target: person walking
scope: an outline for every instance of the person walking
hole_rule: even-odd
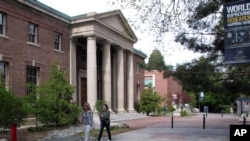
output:
[[[93,119],[93,113],[90,107],[90,104],[88,103],[84,103],[83,108],[83,110],[81,111],[79,119],[82,124],[83,122],[84,132],[84,141],[90,141],[90,134],[91,128],[92,128],[94,124]]]
[[[249,105],[249,104],[250,103],[246,102],[243,107],[243,111],[245,114],[247,118],[249,114],[249,108],[250,110]]]
[[[106,127],[106,130],[108,134],[108,138],[109,140],[107,141],[111,141],[111,137],[110,126],[110,111],[108,110],[108,106],[107,104],[103,104],[103,110],[99,113],[100,121],[101,125],[99,135],[97,139],[99,141],[100,141],[101,138],[103,133],[104,127]]]

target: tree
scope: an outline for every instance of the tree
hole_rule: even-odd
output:
[[[134,10],[134,14],[128,17],[131,24],[135,29],[141,29],[142,32],[147,33],[153,37],[158,44],[155,45],[159,47],[159,43],[163,43],[165,48],[167,45],[166,34],[172,31],[172,35],[181,35],[185,36],[189,43],[193,39],[201,41],[202,38],[206,38],[210,33],[214,33],[214,23],[219,23],[221,17],[220,8],[224,3],[229,2],[234,0],[220,0],[216,1],[200,0],[147,0],[110,0],[111,5],[115,8],[120,8],[124,10]],[[206,45],[201,42],[192,42],[198,45]],[[187,46],[192,47],[191,44]],[[146,27],[142,29],[141,27]]]
[[[220,110],[228,111],[228,113],[230,112],[231,104],[230,96],[223,93],[219,94],[216,94],[208,92],[208,93],[205,94],[204,98],[201,102],[201,106],[207,105],[209,107],[209,111],[212,112],[218,112],[218,113],[222,111]],[[226,109],[224,108],[225,104],[226,105],[230,108]]]
[[[185,92],[183,92],[181,96],[181,104],[183,105],[191,102],[192,101],[192,97]]]
[[[52,67],[48,81],[44,83],[40,86],[38,86],[37,91],[37,97],[39,97],[36,104],[37,104],[36,108],[38,108],[37,113],[39,121],[40,121],[46,125],[52,124],[59,125],[76,123],[77,120],[80,112],[80,107],[77,106],[76,103],[71,103],[71,101],[74,90],[73,86],[71,86],[65,76],[66,76],[66,71],[61,70],[59,67],[58,63],[53,63]]]
[[[27,109],[27,105],[25,103],[23,99],[15,96],[9,91],[8,91],[4,88],[6,87],[0,86],[0,128],[7,129],[5,128],[9,129],[13,123],[19,125],[24,122],[25,122],[25,119],[29,113]]]
[[[37,116],[40,111],[38,110],[40,110],[38,106],[38,92],[37,88],[38,90],[37,86],[29,87],[29,84],[26,85],[33,90],[31,90],[31,91],[24,99],[27,104],[28,105],[27,110],[29,110],[29,113],[33,115],[35,115],[36,119],[36,126],[37,128],[38,124]]]
[[[161,97],[158,93],[154,91],[152,87],[149,86],[148,88],[143,91],[140,102],[140,111],[145,112],[146,112],[147,116],[148,116],[150,112],[154,112],[156,109],[158,113],[159,112],[161,111],[161,107],[160,105],[164,100],[165,99]]]
[[[160,51],[161,50],[155,49],[154,49],[152,53],[150,55],[149,60],[147,65],[147,69],[150,70],[164,70],[165,68],[164,55],[163,57]]]
[[[209,59],[202,57],[200,57],[199,60],[194,60],[190,63],[185,63],[181,65],[177,66],[178,67],[174,70],[168,70],[164,72],[164,77],[167,77],[172,76],[176,79],[178,79],[183,87],[183,89],[189,91],[193,91],[196,93],[198,93],[202,91],[210,91],[214,83],[211,82],[215,82],[221,80],[222,76],[223,75],[219,73],[215,73],[218,72],[218,71],[214,65]]]
[[[211,111],[212,110],[215,112],[220,112],[222,108],[217,108],[223,105],[227,105],[234,102],[234,100],[242,94],[249,95],[249,88],[246,81],[249,81],[249,75],[245,74],[249,68],[248,69],[247,65],[244,67],[241,65],[237,67],[228,68],[227,72],[219,66],[214,65],[215,63],[208,58],[200,57],[199,60],[194,59],[191,63],[187,63],[177,66],[176,71],[169,71],[169,70],[164,73],[164,76],[167,77],[170,75],[179,80],[183,87],[188,93],[190,95],[196,96],[196,101],[192,102],[192,106],[197,106],[199,101],[199,94],[201,91],[205,92],[205,98],[201,105],[205,104],[209,106]]]

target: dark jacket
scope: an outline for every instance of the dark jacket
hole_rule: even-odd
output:
[[[106,110],[105,110],[101,112],[100,111],[99,115],[101,122],[110,123],[110,111]]]

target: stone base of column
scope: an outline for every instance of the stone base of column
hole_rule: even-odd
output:
[[[119,114],[122,113],[126,113],[128,112],[123,109],[117,109],[117,113]]]
[[[130,109],[126,112],[131,113],[138,113],[134,110],[136,109]]]

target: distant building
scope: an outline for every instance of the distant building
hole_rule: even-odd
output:
[[[235,109],[236,108],[235,114],[240,115],[241,115],[247,111],[249,111],[246,113],[249,113],[250,111],[250,98],[244,97],[240,97],[242,98],[238,98],[235,100],[236,104],[235,107],[236,105]]]
[[[180,97],[183,92],[182,87],[178,82],[171,77],[167,78],[163,78],[163,70],[162,72],[158,70],[153,70],[149,71],[145,71],[145,75],[144,76],[145,79],[144,84],[146,88],[149,85],[151,85],[155,91],[159,93],[162,97],[164,97],[166,102],[170,102],[178,97]]]
[[[140,66],[141,63],[144,62],[145,58],[147,58],[147,55],[141,51],[135,49],[135,54],[136,54],[134,58],[135,65],[134,66],[134,86],[135,84],[134,93],[134,101],[139,101],[140,99],[140,97],[144,89],[144,75],[145,69]]]
[[[73,96],[73,101],[82,106],[84,102],[89,102],[93,108],[97,99],[101,99],[107,101],[113,111],[118,112],[125,112],[134,111],[134,100],[143,90],[143,84],[144,70],[137,65],[145,60],[146,55],[134,49],[133,45],[137,42],[137,38],[120,10],[102,13],[99,14],[94,12],[71,17],[44,4],[36,0],[2,0],[0,3],[0,81],[17,96],[23,97],[29,94],[32,86],[41,84],[47,80],[53,62],[56,61],[60,62],[60,68],[70,71],[67,77],[71,85],[75,86],[75,92]],[[28,83],[33,85],[27,86]]]

